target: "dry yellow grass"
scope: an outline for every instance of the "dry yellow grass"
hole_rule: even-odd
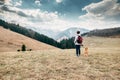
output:
[[[50,50],[43,50],[28,52],[2,52],[0,55],[0,79],[3,80],[120,80],[120,47],[119,42],[120,44],[120,38],[99,38],[93,37],[91,38],[84,38],[84,45],[88,47],[89,49],[89,55],[90,56],[86,57],[83,55],[84,51],[84,48],[80,48],[82,49],[82,53],[80,57],[77,57],[75,54],[75,49],[61,50],[56,49]]]

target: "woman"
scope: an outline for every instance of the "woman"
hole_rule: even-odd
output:
[[[81,53],[81,50],[80,49],[82,45],[82,40],[83,40],[80,34],[80,31],[77,31],[77,34],[74,41],[76,48],[76,55],[79,57]]]

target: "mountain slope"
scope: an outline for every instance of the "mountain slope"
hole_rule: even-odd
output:
[[[18,51],[16,50],[21,49],[21,45],[24,44],[26,45],[27,49],[37,50],[52,49],[58,49],[54,47],[44,43],[36,41],[37,40],[32,39],[17,33],[11,31],[3,28],[1,26],[0,28],[0,52],[9,51]]]

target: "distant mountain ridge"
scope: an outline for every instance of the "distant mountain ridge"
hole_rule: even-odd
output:
[[[81,33],[82,34],[88,32],[89,32],[89,30],[84,28],[72,27],[67,29],[66,29],[62,31],[56,30],[44,29],[30,28],[33,30],[39,33],[47,36],[57,41],[60,41],[64,39],[68,39],[74,37],[76,35],[76,31],[78,31],[78,29]]]
[[[81,33],[82,34],[90,31],[87,29],[81,28],[73,27],[68,29],[67,29],[59,33],[56,37],[56,39],[58,42],[64,39],[68,39],[74,37],[76,35],[76,31],[78,31],[78,29]]]

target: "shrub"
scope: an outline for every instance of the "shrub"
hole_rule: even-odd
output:
[[[32,51],[32,49],[28,49],[27,51]]]
[[[20,50],[25,51],[26,51],[26,46],[23,44],[21,48],[23,48]]]
[[[17,51],[20,52],[19,48]]]

